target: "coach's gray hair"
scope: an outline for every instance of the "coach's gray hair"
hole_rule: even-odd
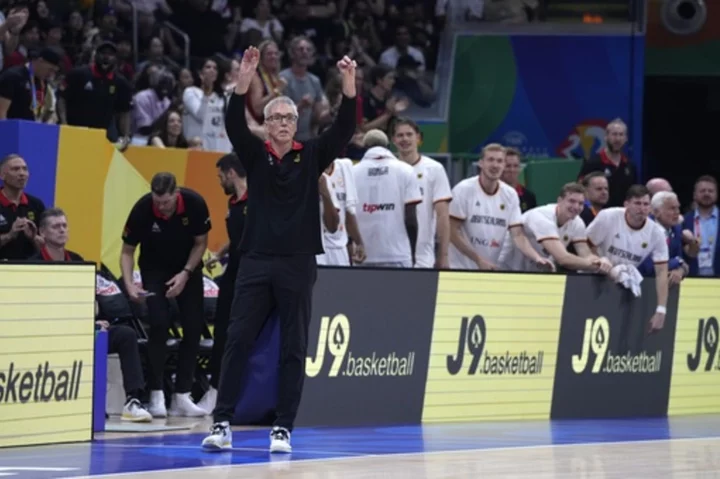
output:
[[[386,134],[382,130],[376,129],[371,129],[363,136],[362,144],[364,148],[381,147],[387,148],[389,145],[389,140]]]
[[[266,119],[270,114],[271,110],[276,106],[282,104],[289,105],[292,109],[293,114],[297,117],[299,116],[297,106],[291,98],[287,96],[280,96],[269,101],[266,105],[263,110],[263,115]]]
[[[666,191],[661,191],[652,196],[651,204],[653,211],[657,211],[662,208],[666,201],[673,199],[678,200],[677,196],[674,192]]]

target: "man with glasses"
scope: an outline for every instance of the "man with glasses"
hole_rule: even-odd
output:
[[[259,50],[250,46],[243,55],[235,91],[230,100],[225,124],[229,138],[247,173],[248,195],[248,209],[243,236],[239,247],[241,255],[231,311],[213,424],[210,435],[203,440],[202,447],[207,450],[225,450],[233,448],[230,425],[241,390],[240,372],[246,369],[253,344],[273,309],[279,317],[281,335],[278,395],[275,420],[270,435],[270,452],[291,452],[290,437],[300,402],[305,374],[305,367],[313,288],[317,275],[316,255],[323,253],[321,238],[318,179],[352,139],[356,125],[355,62],[345,57],[337,63],[342,79],[343,98],[335,123],[316,139],[301,143],[294,140],[298,127],[298,106],[288,97],[276,97],[264,107],[264,117],[268,140],[264,142],[250,132],[245,115],[246,94],[259,62]]]

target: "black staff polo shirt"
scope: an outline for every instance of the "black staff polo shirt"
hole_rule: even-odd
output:
[[[240,254],[239,248],[243,233],[247,214],[247,192],[242,197],[238,198],[235,194],[229,199],[228,208],[228,212],[226,218],[226,225],[228,237],[230,242],[229,251],[229,258],[231,262],[238,259]]]
[[[138,263],[141,271],[157,271],[176,274],[184,269],[194,244],[195,238],[206,234],[212,229],[208,207],[201,195],[187,188],[180,188],[178,192],[176,211],[172,216],[166,217],[157,209],[152,200],[152,194],[148,193],[139,199],[131,210],[123,232],[122,239],[124,243],[133,246],[140,245],[140,255]],[[199,264],[198,269],[203,267]]]
[[[7,114],[7,119],[22,119],[31,121],[35,121],[35,113],[33,110],[33,100],[29,69],[24,65],[20,65],[3,70],[0,74],[0,97],[11,101]],[[42,105],[45,91],[45,84],[35,77],[36,101],[36,105]]]
[[[25,193],[23,193],[18,204],[11,202],[3,193],[2,189],[0,189],[0,235],[4,235],[10,232],[13,224],[17,218],[26,218],[32,221],[37,225],[40,216],[45,210],[45,206],[41,199]],[[13,260],[23,260],[28,259],[34,255],[37,251],[34,242],[23,233],[19,233],[17,237],[0,248],[0,259]]]
[[[103,73],[97,70],[94,64],[78,67],[70,71],[61,87],[60,94],[66,101],[66,113],[68,125],[105,129],[111,124],[114,115],[129,112],[132,107],[132,88],[129,82],[120,74],[116,72]]]
[[[51,257],[49,252],[46,247],[42,247],[39,252],[32,256],[30,259],[40,261],[53,262],[57,261]],[[85,262],[84,258],[78,254],[72,251],[68,250],[64,250],[64,262]]]
[[[626,194],[628,189],[637,182],[637,172],[633,163],[623,154],[620,163],[616,166],[609,158],[604,148],[599,154],[593,156],[584,163],[580,172],[578,181],[582,181],[585,176],[593,172],[603,172],[607,179],[609,186],[609,200],[605,207],[619,207],[623,206]]]

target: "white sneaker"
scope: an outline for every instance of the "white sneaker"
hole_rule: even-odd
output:
[[[206,411],[207,415],[212,414],[216,405],[218,392],[216,388],[210,387],[197,404],[197,406]]]
[[[211,434],[202,440],[202,448],[208,451],[218,451],[230,449],[232,448],[232,433],[228,422],[223,422],[219,423],[214,423],[210,430]]]
[[[272,428],[270,435],[270,453],[290,453],[292,450],[290,443],[290,433],[287,429],[280,427],[276,426]]]
[[[149,413],[155,418],[163,418],[167,417],[167,411],[166,409],[164,392],[161,390],[157,390],[155,391],[151,391],[150,398],[150,403],[148,409]]]
[[[133,398],[126,403],[123,409],[121,419],[122,421],[139,422],[152,422],[152,414],[146,409],[145,409],[138,399]]]
[[[173,395],[169,412],[169,416],[196,417],[203,417],[207,414],[205,410],[197,406],[192,400],[189,393],[177,393]]]

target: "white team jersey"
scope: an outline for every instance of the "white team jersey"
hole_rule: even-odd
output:
[[[339,209],[340,221],[338,229],[335,233],[325,232],[323,242],[330,248],[339,248],[346,249],[348,242],[348,235],[346,227],[346,217],[347,213],[355,215],[357,202],[357,193],[352,170],[353,164],[350,159],[336,159],[333,164],[333,170],[329,176],[331,187],[335,190],[337,203]]]
[[[324,207],[322,198],[319,196],[320,216],[321,236],[323,249],[326,250],[329,246],[326,240],[328,232],[323,218],[324,216]],[[336,209],[340,209],[335,191],[329,177],[324,172],[321,177],[327,182],[328,190],[330,194],[330,197]],[[318,265],[326,265],[327,263],[324,253],[320,255],[316,255],[316,261]]]
[[[445,169],[442,164],[426,156],[421,156],[419,160],[412,166],[419,183],[423,201],[417,206],[418,234],[416,252],[416,267],[433,268],[435,263],[435,249],[436,219],[434,207],[437,202],[452,200],[452,194],[448,178]]]
[[[497,264],[503,243],[510,227],[521,225],[521,214],[519,197],[515,189],[501,181],[497,189],[493,194],[489,194],[484,191],[479,182],[479,176],[473,176],[458,183],[452,190],[453,199],[450,205],[449,212],[451,217],[462,221],[461,231],[474,249],[484,260]],[[478,269],[476,264],[451,244],[449,248],[449,263],[451,269]]]
[[[638,267],[650,254],[654,263],[666,263],[669,257],[666,235],[662,228],[649,217],[641,229],[636,230],[627,225],[625,208],[619,207],[612,207],[601,210],[587,228],[587,236],[590,243],[597,247],[599,254],[608,258],[613,265],[628,264]]]
[[[551,260],[553,259],[543,248],[542,244],[543,240],[554,239],[559,240],[566,249],[570,243],[587,242],[586,228],[582,219],[578,216],[559,227],[557,221],[557,204],[549,204],[528,210],[521,217],[524,232],[534,249],[541,255]],[[542,271],[519,250],[508,234],[503,244],[503,248],[498,261],[500,266],[504,269],[515,271]]]
[[[373,147],[368,150],[362,160],[352,168],[358,199],[356,215],[365,250],[367,263],[396,262],[412,262],[411,247],[405,224],[405,205],[420,202],[422,198],[418,182],[412,167],[398,159],[387,148]]]
[[[225,115],[225,98],[213,92],[207,97],[199,87],[187,87],[183,93],[183,103],[184,107],[183,122],[184,135],[188,141],[195,137],[201,138],[203,150],[227,153],[232,152],[232,146],[227,135],[224,121]]]

